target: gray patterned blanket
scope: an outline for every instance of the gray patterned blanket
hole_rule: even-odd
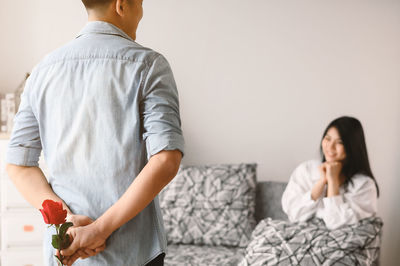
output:
[[[165,265],[168,266],[237,266],[244,256],[244,248],[238,248],[219,246],[197,245],[186,245],[182,244],[180,245],[168,245],[167,252],[165,259]]]
[[[239,265],[244,266],[250,265],[254,266],[263,265],[377,265],[380,250],[382,221],[380,218],[373,217],[362,220],[357,224],[344,226],[335,230],[328,230],[325,226],[322,220],[314,219],[304,223],[291,223],[287,221],[272,220],[269,218],[261,221],[253,232],[251,241],[246,250],[246,255]]]

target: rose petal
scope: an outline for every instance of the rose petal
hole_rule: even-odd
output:
[[[43,217],[45,223],[48,224],[49,224],[49,219],[46,213],[43,209],[38,210],[40,211]]]
[[[67,215],[67,211],[63,209],[63,207],[62,202],[57,202],[50,200],[46,200],[42,203],[43,209],[43,213],[41,209],[42,215],[44,212],[47,218],[47,223],[45,218],[45,223],[58,225],[64,223]]]

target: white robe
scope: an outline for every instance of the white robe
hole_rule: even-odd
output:
[[[343,225],[353,224],[364,218],[370,217],[375,215],[377,211],[377,191],[373,179],[365,175],[357,174],[351,179],[353,182],[348,184],[347,189],[341,186],[339,195],[332,197],[326,197],[326,187],[321,197],[314,201],[311,197],[311,190],[320,177],[319,167],[321,160],[311,160],[301,164],[295,169],[283,194],[282,199],[282,203],[283,211],[287,214],[290,221],[295,222],[305,221],[315,216],[324,220],[328,229],[335,229]]]

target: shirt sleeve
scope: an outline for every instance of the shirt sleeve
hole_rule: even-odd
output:
[[[377,211],[377,190],[374,181],[368,177],[357,177],[353,179],[353,184],[349,184],[349,187],[344,194],[331,197],[325,197],[323,200],[324,206],[323,215],[323,219],[328,229],[332,230],[344,225],[352,224],[356,223],[360,220],[375,215]]]
[[[143,139],[145,139],[148,158],[157,153],[163,150],[179,150],[184,154],[184,140],[181,128],[181,122],[179,110],[179,100],[178,93],[172,71],[167,61],[162,55],[158,55],[153,61],[149,69],[145,80],[143,84],[143,97],[141,103],[141,112],[143,124]]]
[[[29,91],[30,77],[27,81],[24,92],[21,96],[21,102],[17,113],[14,119],[14,124],[13,129],[8,147],[6,158],[6,163],[22,166],[38,166],[39,159],[42,148],[38,122],[32,110],[29,100]]]
[[[307,220],[314,216],[317,210],[318,204],[321,199],[314,201],[311,197],[311,191],[312,187],[311,174],[310,169],[308,169],[307,165],[308,164],[304,163],[297,167],[291,176],[287,186],[282,196],[282,205],[283,211],[287,214],[290,221],[293,222],[302,222]]]

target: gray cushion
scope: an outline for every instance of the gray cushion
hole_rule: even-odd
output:
[[[264,181],[257,184],[256,195],[256,209],[255,216],[257,223],[261,220],[269,217],[273,219],[288,220],[287,215],[283,212],[281,202],[281,198],[284,191],[286,187],[287,183],[282,182],[268,181]]]
[[[246,247],[250,239],[252,231],[256,224],[254,217],[255,208],[256,164],[182,166],[174,179],[160,194],[160,205],[163,213],[165,229],[167,234],[168,243],[185,244],[224,245],[229,246]]]

